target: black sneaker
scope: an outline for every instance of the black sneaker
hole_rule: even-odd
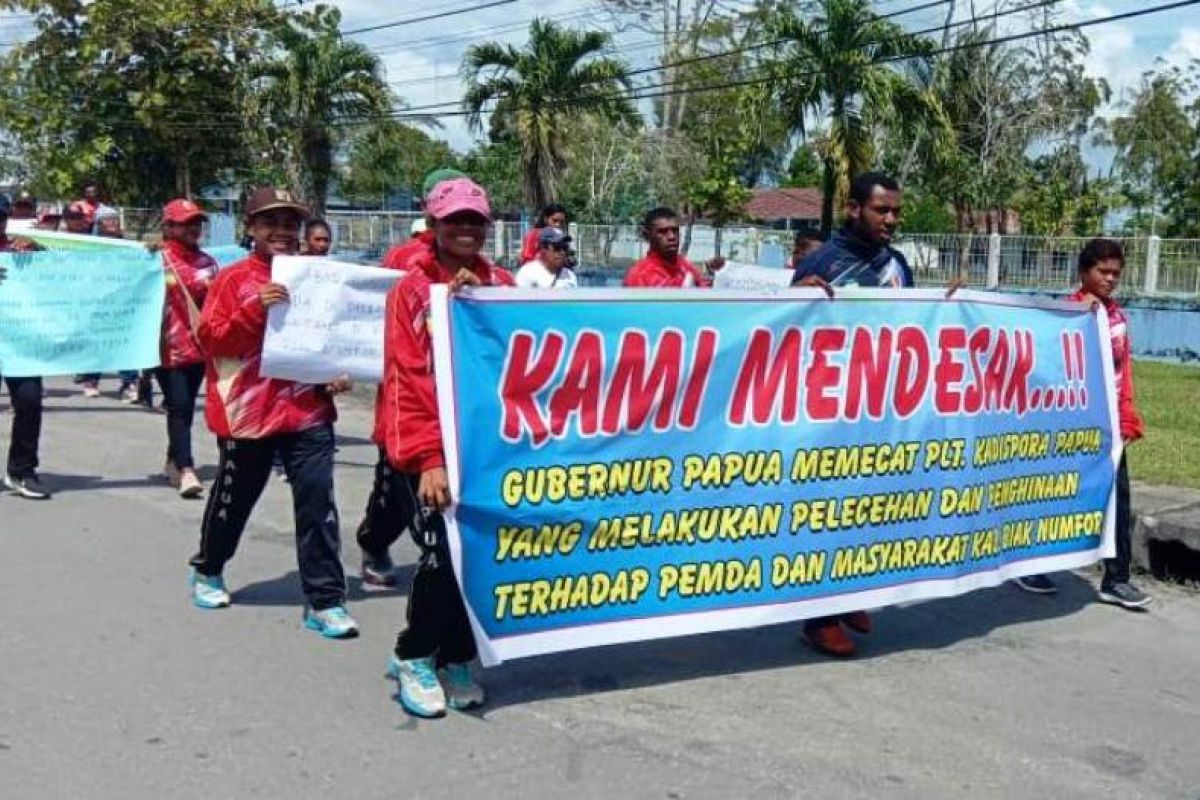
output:
[[[1031,593],[1045,595],[1050,595],[1058,593],[1058,587],[1048,576],[1039,574],[1018,577],[1012,581],[1020,588]]]
[[[1152,598],[1127,582],[1120,582],[1109,584],[1102,584],[1097,597],[1102,602],[1117,605],[1130,610],[1143,609],[1152,603]]]
[[[382,559],[376,559],[364,554],[362,562],[361,577],[364,585],[381,588],[393,588],[398,584],[394,572],[396,567],[390,558],[386,556]]]
[[[18,478],[8,474],[5,475],[4,483],[11,493],[26,499],[39,500],[49,499],[52,494],[43,488],[36,474],[32,473],[24,477]]]

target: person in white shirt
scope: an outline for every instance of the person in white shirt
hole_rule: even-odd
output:
[[[571,237],[558,228],[548,227],[542,229],[538,241],[538,253],[537,258],[524,264],[518,271],[515,278],[518,288],[542,288],[565,289],[576,288],[578,284],[577,276],[567,264],[570,254]]]

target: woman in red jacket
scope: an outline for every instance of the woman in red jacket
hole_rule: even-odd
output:
[[[357,626],[344,607],[346,593],[333,484],[334,421],[337,417],[332,395],[348,389],[348,382],[318,385],[265,377],[259,372],[269,306],[289,301],[286,287],[272,280],[272,258],[298,253],[300,226],[309,213],[288,191],[267,187],[254,192],[247,204],[247,229],[254,243],[250,256],[222,270],[212,285],[202,315],[199,340],[206,354],[206,419],[220,446],[220,465],[203,519],[199,550],[193,558],[192,601],[199,608],[220,608],[231,604],[222,575],[225,564],[232,558],[250,514],[269,477],[276,452],[282,457],[293,496],[298,564],[306,605],[304,625],[330,639],[357,636]]]
[[[447,706],[461,710],[483,704],[484,690],[473,678],[470,666],[477,652],[465,607],[451,566],[442,511],[451,501],[438,413],[429,326],[431,285],[438,284],[485,286],[515,286],[513,276],[481,256],[491,215],[487,192],[467,178],[441,182],[428,197],[427,214],[433,220],[434,248],[410,261],[410,272],[389,292],[386,311],[382,414],[385,452],[390,466],[403,476],[403,484],[413,495],[411,507],[418,509],[412,530],[422,553],[409,595],[407,626],[400,634],[387,671],[399,683],[401,704],[412,714],[429,718],[443,715]],[[438,667],[446,687],[439,682]]]
[[[552,203],[544,207],[536,219],[533,226],[524,238],[519,261],[519,266],[534,260],[538,257],[539,241],[539,236],[542,230],[547,227],[557,228],[565,233],[568,232],[569,219],[567,209],[560,204]]]
[[[154,372],[164,397],[167,414],[168,447],[164,474],[183,498],[197,498],[203,494],[203,485],[195,473],[191,442],[191,431],[198,392],[204,376],[204,354],[198,339],[199,313],[218,268],[214,259],[199,248],[206,215],[193,201],[177,198],[164,206],[162,222],[163,239],[162,254],[166,286],[160,359],[162,365]]]

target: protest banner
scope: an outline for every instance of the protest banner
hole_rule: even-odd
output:
[[[144,245],[139,241],[95,236],[88,234],[77,234],[60,231],[50,231],[33,228],[28,228],[16,231],[24,238],[31,239],[46,249],[58,251],[62,250],[94,252],[99,251],[111,251],[115,249],[144,250]]]
[[[952,300],[932,291],[845,290],[832,302],[817,290],[796,290],[785,297],[726,292],[580,290],[568,296],[517,290],[483,290],[448,298],[445,287],[435,287],[432,320],[440,415],[454,506],[448,516],[451,553],[484,663],[574,648],[774,623],[965,592],[1027,574],[1081,567],[1113,552],[1114,477],[1120,447],[1107,319],[1080,304],[962,291]]]
[[[793,273],[791,269],[771,268],[728,261],[716,274],[713,285],[719,289],[750,291],[769,294],[775,294],[791,288]]]
[[[382,376],[384,315],[387,293],[402,273],[392,270],[356,265],[325,258],[303,257],[275,257],[272,266],[272,278],[288,288],[290,301],[270,308],[261,368],[263,375],[311,383],[325,383],[344,375],[358,381],[378,383]]]
[[[157,367],[163,308],[164,280],[160,257],[136,245],[132,248],[118,246],[93,249],[0,254],[0,267],[8,277],[0,284],[0,373],[16,376],[48,376]]]

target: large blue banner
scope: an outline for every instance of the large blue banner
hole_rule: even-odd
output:
[[[45,376],[157,367],[163,308],[164,281],[161,257],[138,246],[55,251],[0,255],[0,267],[7,275],[0,285],[0,373],[15,376]]]
[[[440,407],[452,489],[451,550],[485,663],[571,648],[778,622],[960,593],[1026,574],[1083,566],[1111,553],[1114,474],[1119,452],[1107,318],[1079,304],[966,292],[952,299],[924,291],[844,290],[834,301],[807,290],[764,296],[714,291],[583,291],[568,293],[486,290],[450,298],[438,287],[432,317]]]

